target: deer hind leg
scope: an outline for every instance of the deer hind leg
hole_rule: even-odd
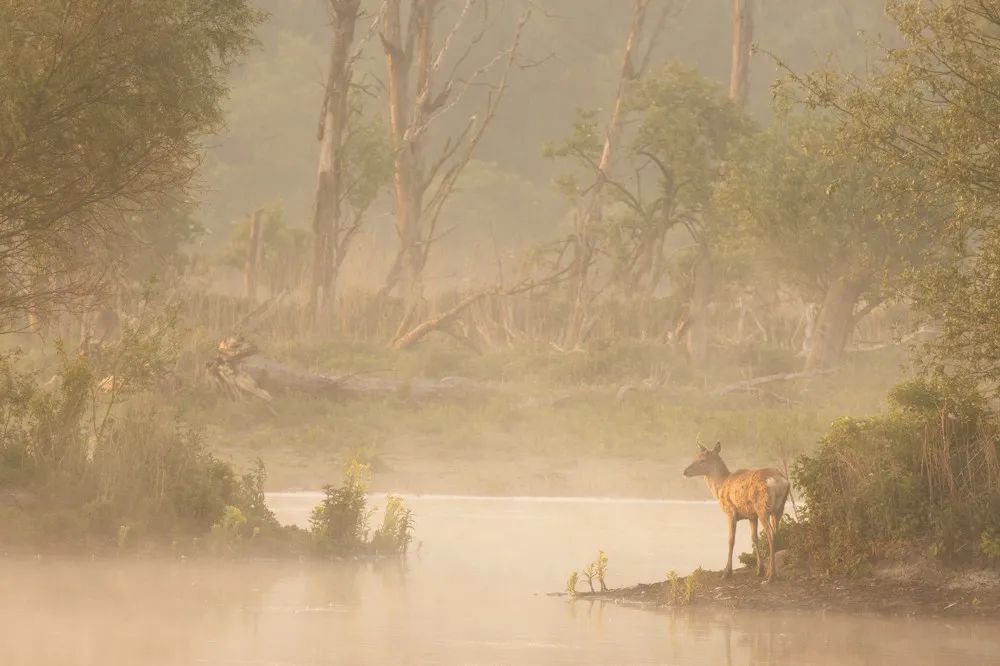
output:
[[[731,576],[732,572],[732,565],[733,551],[735,543],[735,535],[737,520],[735,515],[728,515],[728,554],[726,567],[723,574],[723,578],[727,578]]]
[[[756,555],[757,565],[756,571],[758,576],[762,576],[764,572],[763,569],[763,561],[758,542],[758,518],[755,516],[748,519],[748,520],[753,548]]]
[[[768,554],[768,567],[765,582],[771,582],[775,576],[775,558],[774,547],[775,523],[771,521],[772,517],[767,512],[759,514],[759,518],[763,525],[765,534],[767,538]]]

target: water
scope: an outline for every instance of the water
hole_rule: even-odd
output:
[[[719,569],[725,558],[725,527],[717,508],[709,503],[524,498],[410,497],[416,515],[418,548],[405,563],[383,562],[50,561],[0,560],[0,664],[16,666],[227,664],[281,665],[410,664],[1000,664],[1000,629],[989,623],[855,617],[841,615],[690,610],[658,612],[545,595],[562,589],[570,570],[582,568],[602,547],[610,556],[609,583],[615,586],[660,579],[672,568],[683,574],[700,565]],[[281,521],[303,523],[319,496],[305,493],[273,494],[269,499]],[[748,536],[742,532],[736,548],[747,549]]]

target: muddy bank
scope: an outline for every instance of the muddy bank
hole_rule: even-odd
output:
[[[688,579],[679,577],[675,583],[666,581],[612,590],[604,594],[578,596],[585,598],[604,598],[618,603],[631,604],[653,609],[685,606],[712,607],[722,609],[863,613],[904,616],[945,617],[1000,617],[1000,572],[986,570],[945,572],[923,565],[885,567],[867,576],[855,578],[834,578],[789,568],[782,571],[780,577],[768,584],[763,584],[753,571],[743,568],[736,570],[731,578],[723,579],[720,571],[705,571],[695,574],[694,592],[689,600],[684,598]]]

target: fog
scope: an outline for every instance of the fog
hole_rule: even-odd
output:
[[[192,664],[497,663],[538,664],[613,663],[754,664],[991,663],[1000,646],[993,624],[973,621],[938,622],[820,613],[730,611],[694,607],[674,613],[653,613],[601,600],[571,602],[545,595],[564,572],[590,556],[594,542],[614,553],[609,570],[614,582],[654,579],[670,568],[686,570],[720,555],[720,544],[703,527],[716,519],[716,507],[707,503],[630,502],[567,498],[556,500],[432,497],[410,499],[419,516],[422,547],[405,561],[333,562],[103,561],[44,560],[4,564],[4,598],[0,610],[6,632],[0,654],[6,665]],[[281,520],[303,522],[316,497],[286,494],[270,498]]]
[[[0,665],[211,664],[986,664],[1000,661],[1000,327],[1000,132],[996,51],[1000,9],[983,0],[241,0],[197,3],[162,0],[0,2],[0,590]]]

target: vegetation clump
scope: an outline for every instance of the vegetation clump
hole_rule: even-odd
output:
[[[842,419],[834,423],[815,454],[802,456],[793,467],[793,479],[806,495],[801,521],[789,525],[788,537],[792,552],[825,572],[850,574],[861,571],[881,557],[919,549],[946,563],[969,563],[981,559],[996,561],[996,535],[1000,529],[1000,426],[983,398],[970,387],[957,382],[925,379],[903,383],[890,394],[891,408],[887,415],[863,419]]]
[[[372,470],[368,465],[352,460],[346,470],[343,485],[339,486],[328,485],[324,489],[325,497],[313,511],[310,520],[312,540],[316,553],[325,556],[342,556],[361,553],[390,554],[405,554],[411,541],[414,523],[411,511],[399,496],[389,495],[382,523],[369,538],[369,521],[375,510],[368,507],[367,494],[372,477]]]

